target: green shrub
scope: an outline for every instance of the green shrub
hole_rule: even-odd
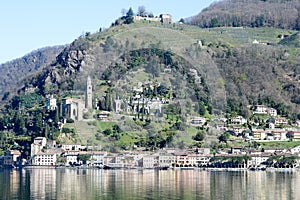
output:
[[[74,123],[74,120],[70,118],[68,118],[67,120],[66,118],[66,123]]]

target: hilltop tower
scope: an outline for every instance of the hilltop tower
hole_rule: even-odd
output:
[[[86,103],[85,107],[88,109],[92,109],[92,85],[90,76],[88,76],[87,81],[86,94],[86,98],[85,102],[86,100],[85,105]]]

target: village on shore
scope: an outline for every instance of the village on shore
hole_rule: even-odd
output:
[[[23,159],[19,150],[11,149],[6,151],[4,155],[0,157],[0,166],[7,167],[48,166],[55,167],[76,167],[121,168],[165,169],[170,168],[231,168],[254,169],[265,169],[269,167],[282,168],[295,168],[299,167],[300,162],[300,145],[290,148],[266,148],[244,147],[239,146],[235,147],[215,149],[207,148],[194,147],[187,149],[165,148],[155,151],[146,151],[142,148],[135,148],[136,150],[113,153],[104,151],[98,146],[89,146],[80,144],[58,143],[54,140],[44,137],[35,137],[31,146],[29,159]],[[212,118],[208,124],[208,119],[201,117],[191,117],[188,122],[191,126],[203,128],[209,127],[228,134],[238,140],[242,140],[251,143],[258,141],[270,141],[275,142],[286,141],[284,142],[300,140],[300,120],[292,122],[286,118],[278,116],[276,109],[263,105],[250,106],[254,116],[257,115],[265,116],[267,120],[262,122],[258,120],[248,120],[241,116],[226,118]],[[85,109],[92,109],[92,86],[90,76],[87,80],[86,103],[79,99],[65,98],[62,102],[62,112],[65,119],[82,120],[82,116]],[[154,102],[150,101],[144,104],[146,110],[154,109],[159,112],[163,105],[167,103],[164,99],[158,99]],[[57,109],[57,103],[55,98],[50,97],[46,106],[47,110],[52,111]],[[120,99],[116,99],[113,105],[115,114],[122,112]],[[102,112],[98,115],[96,120],[108,120],[111,112]],[[251,124],[252,128],[248,128],[247,124]],[[221,140],[219,136],[220,142],[226,142]]]
[[[212,154],[210,148],[193,148],[188,150],[174,149],[163,149],[156,152],[134,151],[125,151],[121,153],[111,153],[104,151],[93,150],[98,147],[84,146],[77,144],[62,144],[57,146],[55,141],[48,140],[44,137],[37,137],[31,145],[31,155],[30,160],[20,159],[21,152],[17,150],[9,150],[0,158],[1,166],[6,167],[13,167],[17,168],[26,167],[81,167],[93,168],[116,169],[166,169],[170,168],[177,169],[190,169],[199,168],[203,169],[210,168],[230,168],[263,170],[269,168],[299,168],[300,145],[293,148],[272,148],[264,149],[260,151],[256,149],[252,148],[231,147]]]
[[[100,146],[90,146],[77,143],[58,143],[53,139],[45,137],[34,137],[30,147],[30,155],[27,155],[28,159],[22,158],[22,151],[15,149],[8,149],[0,159],[0,167],[7,168],[40,167],[76,167],[115,169],[188,169],[198,168],[203,169],[225,169],[229,168],[263,170],[271,168],[296,169],[300,167],[300,145],[291,147],[277,147],[259,148],[259,142],[284,142],[300,140],[300,120],[292,120],[278,114],[278,110],[262,103],[257,105],[249,105],[248,108],[253,117],[247,119],[241,115],[219,116],[213,116],[209,119],[203,115],[187,117],[186,124],[203,130],[208,128],[216,130],[220,133],[219,142],[227,145],[227,140],[243,141],[254,145],[244,146],[234,146],[216,149],[205,147],[195,146],[184,149],[178,148],[164,148],[154,151],[150,151],[140,147],[136,147],[132,150],[126,150],[116,153],[103,151]],[[113,114],[134,119],[141,114],[149,119],[155,116],[163,116],[162,108],[172,103],[172,89],[161,87],[166,94],[147,97],[144,90],[157,92],[157,88],[163,85],[150,81],[133,85],[132,94],[126,96],[122,99],[104,96],[99,99],[94,98],[92,80],[88,75],[86,85],[85,97],[63,97],[58,104],[58,99],[54,94],[47,96],[47,105],[45,105],[45,113],[61,113],[60,120],[55,120],[54,117],[43,118],[43,125],[51,122],[58,121],[57,128],[60,132],[68,120],[77,121],[82,121],[90,110],[98,111],[93,120],[110,121]],[[147,17],[135,16],[132,20],[160,22],[164,24],[172,24],[172,16],[168,14],[163,14],[158,17]],[[201,78],[196,69],[190,69],[186,71],[193,79],[196,85],[201,83]],[[26,87],[23,92],[29,95],[35,92],[36,88]],[[172,68],[164,68],[163,73],[171,73]],[[99,108],[101,104],[112,108],[107,110]],[[196,43],[200,48],[205,48],[200,40]],[[253,45],[266,44],[254,40]],[[34,115],[28,112],[28,116],[34,121]],[[19,108],[20,114],[23,109]]]

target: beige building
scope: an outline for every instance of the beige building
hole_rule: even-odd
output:
[[[252,130],[253,138],[259,140],[264,140],[265,139],[267,135],[266,136],[266,131],[262,129],[254,129]]]
[[[300,130],[295,130],[293,131],[289,131],[288,134],[289,138],[294,139],[295,139],[299,140],[300,138]]]
[[[184,167],[188,166],[192,167],[199,166],[204,166],[208,165],[210,160],[210,156],[206,155],[192,154],[177,154],[176,157],[176,162],[175,162],[177,166]]]
[[[267,114],[268,107],[264,105],[256,105],[254,106],[254,110],[253,114]]]
[[[270,108],[264,105],[256,105],[254,106],[254,110],[253,114],[268,114],[272,116],[277,116],[277,110],[273,108]]]
[[[272,116],[277,116],[277,110],[273,108],[269,108],[267,111],[268,114]]]
[[[172,24],[173,22],[172,15],[168,14],[161,14],[160,17],[162,23],[165,24]]]
[[[123,111],[122,106],[122,100],[118,99],[115,99],[114,102],[113,107],[114,105],[114,111],[117,113],[119,113]]]
[[[47,106],[46,107],[48,111],[51,110],[51,111],[56,109],[57,107],[57,102],[56,98],[51,97],[51,99],[50,97],[47,101]]]
[[[286,118],[280,117],[282,118],[275,118],[275,125],[287,125],[288,124],[288,120]]]
[[[36,138],[35,138],[33,143],[31,145],[31,157],[32,157],[36,154],[42,151],[42,149],[46,146],[47,142],[47,139],[44,137],[38,137]]]
[[[287,140],[287,132],[283,129],[272,129],[271,132],[275,140]]]
[[[57,154],[53,153],[40,152],[38,153],[33,156],[31,162],[32,160],[32,165],[47,166],[54,166],[56,163],[56,155]]]
[[[244,117],[240,116],[238,116],[230,119],[230,123],[233,124],[242,125],[247,123],[247,121]]]
[[[157,17],[145,17],[139,16],[135,16],[133,17],[134,21],[147,21],[160,22],[161,20],[161,18]]]
[[[145,169],[150,168],[148,169],[155,168],[157,166],[156,163],[156,157],[151,155],[146,155],[144,156],[143,156],[141,164],[140,162],[140,167],[147,168]]]
[[[79,144],[62,144],[61,150],[62,149],[64,151],[81,151],[85,149],[86,147]]]
[[[262,165],[260,164],[262,164],[268,160],[269,156],[270,155],[251,155],[251,159],[249,160],[247,160],[247,166],[250,167],[258,167]]]
[[[68,166],[76,164],[79,164],[78,156],[80,152],[81,151],[75,150],[69,150],[71,151],[66,151],[63,155],[66,160],[65,165]]]
[[[83,112],[85,107],[83,106],[85,105],[83,100],[79,99],[65,98],[62,101],[62,113],[64,117],[79,121],[83,119]]]
[[[171,167],[173,163],[175,163],[176,158],[177,157],[171,154],[162,154],[160,155],[159,155],[157,159],[158,159],[158,167]]]
[[[160,22],[164,24],[172,24],[173,22],[173,20],[172,15],[168,14],[162,14],[158,17],[149,17],[135,16],[133,17],[134,21],[147,21]]]

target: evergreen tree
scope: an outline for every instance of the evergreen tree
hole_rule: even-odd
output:
[[[19,135],[25,134],[26,130],[25,132],[25,123],[24,119],[20,113],[18,112],[16,112],[14,118],[14,132]]]
[[[204,140],[205,136],[204,133],[199,131],[200,132],[196,132],[198,133],[193,137],[194,140],[199,141],[199,142]]]
[[[133,18],[134,14],[132,8],[130,8],[127,13],[125,18],[125,22],[123,23],[128,24],[134,23],[133,22]]]
[[[112,98],[110,90],[106,95],[104,104],[105,104],[104,108],[106,108],[104,110],[108,111],[112,111]]]
[[[134,13],[131,7],[130,7],[127,13],[126,12],[126,17],[133,17],[134,15]]]
[[[198,111],[201,116],[204,116],[206,112],[206,110],[205,106],[203,102],[201,102],[197,105],[199,105],[198,109],[200,109]]]
[[[54,121],[56,125],[59,121],[60,116],[59,115],[59,110],[57,107],[55,110],[55,118]]]
[[[35,124],[36,130],[38,133],[42,133],[41,132],[43,128],[43,118],[42,113],[38,113],[36,116]]]

